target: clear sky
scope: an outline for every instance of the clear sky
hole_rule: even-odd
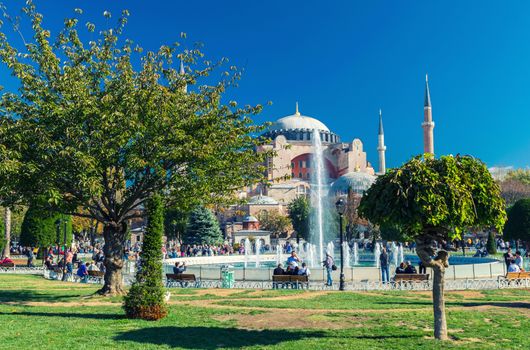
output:
[[[294,112],[295,102],[299,101],[301,113],[319,119],[346,142],[358,137],[363,141],[370,161],[376,166],[378,109],[382,107],[387,148],[387,166],[398,166],[411,156],[422,152],[422,131],[424,80],[428,72],[433,109],[436,154],[470,154],[483,160],[490,166],[530,167],[530,1],[524,1],[347,1],[225,0],[221,1],[133,0],[126,1],[36,0],[39,10],[44,13],[46,25],[56,30],[76,6],[86,10],[82,18],[100,24],[106,23],[101,14],[106,10],[112,11],[114,20],[122,9],[128,9],[131,14],[125,35],[149,50],[178,40],[181,32],[187,32],[189,44],[201,41],[209,58],[229,57],[233,64],[246,67],[239,89],[229,91],[230,98],[238,100],[240,104],[273,102],[256,121],[274,120]],[[4,1],[12,10],[24,2],[19,0]],[[8,87],[5,67],[0,72],[1,83]]]

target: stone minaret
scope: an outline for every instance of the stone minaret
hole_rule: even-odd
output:
[[[428,76],[426,75],[425,91],[424,104],[424,120],[422,124],[423,132],[424,154],[428,153],[434,155],[434,138],[433,131],[435,124],[432,117],[432,109],[429,89],[428,80]]]
[[[378,141],[378,145],[377,149],[379,157],[379,174],[385,174],[386,172],[386,166],[385,155],[386,147],[384,143],[384,134],[382,116],[382,112],[380,108],[379,113],[379,122]]]
[[[185,72],[183,61],[180,61],[180,65],[179,76],[180,74],[183,78],[184,77],[186,73]],[[182,88],[182,92],[186,94],[187,92],[187,84],[185,84]]]

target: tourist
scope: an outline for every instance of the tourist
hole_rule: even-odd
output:
[[[285,272],[281,263],[279,264],[278,264],[276,268],[273,271],[273,275],[284,275],[285,273]]]
[[[287,260],[287,263],[290,265],[294,263],[297,266],[300,261],[301,263],[301,260],[297,255],[295,251],[293,251],[292,250],[291,255]]]
[[[419,273],[422,274],[426,274],[426,267],[423,262],[423,261],[420,260],[419,265]]]
[[[404,262],[401,262],[399,266],[396,268],[395,273],[396,274],[404,274],[405,272],[405,270],[406,266]]]
[[[310,276],[311,273],[305,262],[301,264],[303,265],[302,266],[298,271],[298,275],[301,275]]]
[[[323,265],[327,272],[327,281],[326,285],[328,286],[332,286],[333,281],[332,280],[332,273],[334,265],[334,261],[330,254],[328,253],[326,253],[326,259],[323,261]]]
[[[509,267],[509,266],[514,259],[514,257],[511,251],[511,248],[508,248],[506,253],[503,255],[505,262],[506,266]]]
[[[53,270],[54,266],[53,265],[53,256],[49,255],[46,258],[44,265],[45,265],[47,270]]]
[[[78,269],[76,275],[80,278],[80,282],[83,283],[87,283],[88,273],[87,267],[83,261],[80,261]]]
[[[33,261],[34,259],[33,247],[29,247],[26,254],[28,259],[27,262],[27,266],[30,267],[34,267]]]
[[[379,257],[381,272],[382,282],[385,283],[389,282],[389,256],[388,256],[386,248],[382,248],[382,251]]]
[[[181,264],[178,262],[176,262],[174,268],[173,266],[173,270],[174,274],[181,274],[186,271],[187,267],[186,268],[185,262],[181,262],[183,263]]]
[[[509,267],[508,265],[508,272],[521,272],[521,270],[519,266],[513,260],[510,263]]]
[[[66,252],[65,257],[66,269],[67,274],[72,274],[73,272],[73,263],[72,265],[73,260],[73,256],[74,256],[71,250],[70,249]]]
[[[520,270],[523,271],[524,271],[523,264],[523,256],[522,258],[521,253],[518,249],[515,254],[514,263],[519,266]]]
[[[406,264],[405,273],[408,274],[417,274],[417,272],[416,268],[412,265],[411,261],[407,261]]]

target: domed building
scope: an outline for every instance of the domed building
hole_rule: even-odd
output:
[[[350,190],[357,194],[361,195],[370,188],[371,185],[375,182],[376,176],[367,173],[359,172],[350,172],[339,177],[331,186],[331,194],[340,195],[346,195]]]
[[[375,172],[368,160],[361,139],[355,139],[350,142],[343,142],[338,134],[333,132],[323,123],[317,119],[300,114],[297,103],[295,113],[276,120],[263,135],[271,140],[270,144],[262,146],[258,151],[272,150],[277,154],[267,162],[267,177],[270,183],[260,191],[265,190],[268,197],[273,198],[281,204],[285,205],[292,201],[296,196],[309,193],[315,172],[315,164],[316,144],[315,135],[321,139],[319,143],[322,150],[325,184],[331,184],[346,174],[356,172],[373,176]]]

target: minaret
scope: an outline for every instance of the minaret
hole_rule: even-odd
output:
[[[385,174],[386,172],[386,166],[385,155],[386,147],[384,143],[384,134],[382,116],[382,112],[380,108],[379,113],[379,122],[378,141],[378,145],[377,149],[379,157],[379,174]]]
[[[183,77],[185,76],[185,71],[183,62],[181,59],[180,64],[180,68],[179,75]],[[186,94],[187,92],[187,84],[185,84],[182,88],[182,92]]]
[[[433,131],[435,124],[432,117],[432,110],[428,80],[428,75],[426,75],[425,89],[424,106],[424,120],[422,124],[423,132],[424,154],[428,153],[434,155],[434,140]]]
[[[295,109],[296,107],[295,114],[296,116],[300,116],[301,115],[299,111],[298,102],[296,102],[296,106]]]

